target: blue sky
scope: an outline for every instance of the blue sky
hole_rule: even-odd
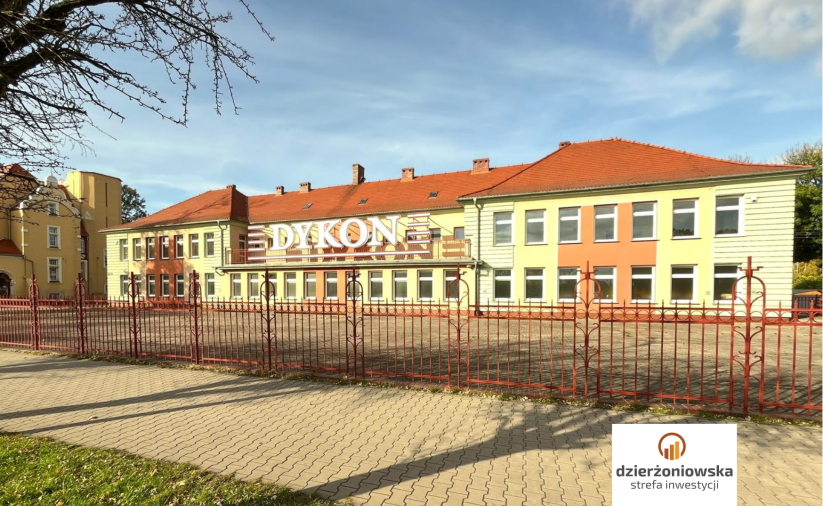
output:
[[[533,161],[554,150],[560,141],[621,137],[721,157],[745,153],[757,160],[775,160],[787,147],[821,138],[821,6],[819,0],[662,0],[553,2],[433,1],[251,1],[258,15],[278,40],[269,43],[234,1],[211,2],[236,14],[224,31],[254,54],[259,85],[233,75],[240,114],[215,114],[208,76],[204,75],[191,105],[189,127],[180,127],[113,97],[112,104],[127,116],[123,123],[97,115],[96,122],[111,138],[89,129],[95,153],[72,152],[70,162],[77,168],[113,174],[140,191],[151,213],[201,192],[234,183],[247,194],[271,193],[278,184],[295,191],[301,181],[311,181],[314,187],[350,183],[352,162],[365,165],[367,180],[398,178],[402,167],[414,166],[419,174],[469,169],[473,158],[489,157],[493,166]],[[131,58],[114,62],[165,93],[170,113],[179,114],[179,89],[169,84],[162,69]]]

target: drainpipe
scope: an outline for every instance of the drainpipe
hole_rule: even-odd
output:
[[[221,260],[220,265],[221,267],[225,265],[225,259],[224,236],[224,231],[228,229],[228,224],[225,224],[226,228],[221,224],[221,220],[217,220],[217,225],[220,230],[220,245],[221,257],[220,255]],[[221,268],[215,269],[221,276],[225,274]]]
[[[480,266],[481,262],[480,257],[481,257],[480,226],[481,221],[480,216],[480,206],[478,206],[476,197],[473,197],[473,203],[477,211],[476,230],[477,256],[475,260],[475,316],[479,316],[480,312],[479,310],[480,288]]]

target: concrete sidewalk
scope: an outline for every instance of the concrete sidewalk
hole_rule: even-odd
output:
[[[612,423],[713,423],[700,418],[611,411],[388,389],[339,386],[307,382],[247,378],[206,372],[128,365],[0,351],[0,430],[24,432],[85,445],[121,449],[144,456],[191,463],[218,473],[234,473],[243,480],[260,478],[336,499],[351,497],[356,503],[401,505],[434,504],[611,504],[610,439]],[[742,422],[738,426],[739,504],[821,504],[821,429],[771,426]]]

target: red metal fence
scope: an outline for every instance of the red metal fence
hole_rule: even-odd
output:
[[[298,370],[363,379],[391,379],[447,385],[451,387],[637,403],[670,403],[734,413],[765,413],[778,416],[821,416],[821,309],[767,306],[766,289],[749,262],[732,291],[740,296],[727,305],[597,304],[599,285],[590,273],[582,273],[577,302],[564,304],[471,304],[466,280],[458,276],[448,293],[459,292],[458,300],[443,302],[297,301],[268,298],[269,285],[264,284],[262,298],[250,300],[202,298],[198,273],[191,274],[187,299],[147,299],[138,294],[133,275],[129,295],[121,300],[87,300],[79,276],[74,300],[40,300],[36,281],[31,285],[29,299],[0,299],[0,345],[47,350],[283,370]],[[363,293],[357,272],[349,272],[347,293]]]

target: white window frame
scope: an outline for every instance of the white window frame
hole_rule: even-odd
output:
[[[200,258],[200,250],[199,246],[200,244],[199,240],[200,234],[198,233],[189,234],[189,258]],[[192,253],[196,249],[196,254]],[[192,246],[197,246],[195,248]]]
[[[643,265],[638,265],[634,266],[631,266],[630,278],[632,283],[636,279],[651,279],[651,299],[638,299],[632,298],[631,303],[649,303],[655,300],[656,295],[655,270],[655,266]],[[651,268],[651,274],[634,274],[634,268]],[[631,295],[632,286],[630,283],[630,297]]]
[[[493,269],[493,297],[495,301],[514,301],[514,295],[513,269]],[[505,298],[501,297],[498,297],[497,290],[497,284],[498,280],[508,281],[509,287],[509,297]],[[508,271],[508,275],[497,274],[502,271]]]
[[[369,296],[369,300],[381,301],[385,298],[383,278],[383,271],[368,271]],[[379,281],[381,289],[381,297],[374,297],[372,288],[374,281]]]
[[[261,295],[260,288],[260,276],[256,273],[247,273],[247,288],[249,296],[249,299],[253,299],[255,300],[260,299]],[[252,288],[256,288],[257,295],[254,294],[256,290]]]
[[[175,247],[174,256],[175,259],[181,259],[185,258],[185,240],[183,234],[178,234],[174,236],[174,249]],[[178,245],[180,253],[178,256]]]
[[[575,291],[574,298],[561,298],[560,293],[560,281],[565,280],[574,279],[576,283],[580,281],[580,267],[559,267],[557,271],[557,279],[558,281],[556,286],[557,292],[557,298],[558,302],[576,302],[579,295],[579,286],[576,286]],[[561,269],[575,269],[575,275],[561,275],[560,272]]]
[[[745,219],[745,207],[743,202],[744,196],[740,195],[726,195],[728,196],[718,195],[715,200],[715,237],[737,237],[745,235],[744,227]],[[738,210],[738,229],[737,233],[727,234],[720,234],[716,233],[717,212],[722,211],[726,211],[729,210]],[[721,199],[730,199],[736,197],[738,201],[737,205],[731,206],[718,206],[717,201]]]
[[[297,281],[297,276],[296,272],[285,272],[284,275],[284,295],[287,300],[297,300],[297,292],[296,288],[297,286],[296,279]]]
[[[56,202],[50,201],[52,202],[48,202],[47,206],[48,210],[48,215],[53,216],[59,216],[59,204]]]
[[[125,297],[130,295],[129,291],[130,287],[130,281],[128,275],[120,275],[120,291],[121,297]]]
[[[277,272],[270,272],[268,280],[264,281],[267,283],[261,288],[261,297],[264,297],[266,286],[271,285],[269,295],[269,299],[272,300],[276,299],[278,282],[277,276]]]
[[[604,243],[617,242],[618,232],[618,206],[614,204],[595,205],[593,213],[594,215],[593,242],[598,243]],[[597,232],[598,220],[612,220],[613,236],[611,239],[597,239]],[[597,212],[598,208],[609,208],[610,206],[613,210],[612,213],[598,216]]]
[[[460,291],[461,287],[459,283],[456,283],[457,289],[457,293],[458,297],[454,298],[448,296],[449,283],[453,281],[457,280],[457,274],[450,276],[446,273],[453,272],[457,273],[457,270],[443,270],[443,279],[444,283],[443,286],[444,290],[443,294],[446,301],[455,301],[459,300],[460,296]]]
[[[213,231],[208,233],[204,233],[204,237],[205,247],[204,253],[205,257],[209,258],[215,256],[215,239]],[[209,249],[211,249],[211,253],[209,253]],[[211,248],[208,248],[210,244]]]
[[[207,298],[212,298],[216,297],[216,292],[215,273],[205,273],[204,276],[205,287],[206,289],[205,291]]]
[[[317,277],[315,272],[304,272],[303,276],[304,278],[304,288],[304,299],[311,300],[317,300]],[[309,284],[314,284],[314,296],[308,296],[309,292],[308,288]],[[314,277],[312,279],[310,275]]]
[[[558,244],[573,244],[581,242],[581,207],[565,207],[558,209]],[[564,241],[560,240],[560,222],[564,221],[577,221],[577,235],[575,240],[570,240]],[[562,211],[571,209],[576,211],[576,216],[567,216],[565,217],[561,215]]]
[[[236,299],[242,298],[242,278],[240,274],[230,274],[230,283],[231,291],[230,289],[231,298]]]
[[[526,223],[525,230],[525,244],[530,245],[535,245],[546,244],[546,210],[534,209],[536,210],[529,210],[525,211],[525,219]],[[528,237],[529,227],[530,223],[541,223],[541,239],[537,241],[529,241]],[[540,213],[540,217],[529,217],[529,213]]]
[[[408,274],[408,270],[398,270],[396,271],[392,271],[392,294],[393,300],[398,301],[406,301],[409,299],[408,295],[409,291]],[[406,286],[406,297],[397,297],[397,284],[399,280],[403,281]],[[402,276],[398,275],[402,273]]]
[[[683,299],[671,299],[671,303],[695,303],[698,295],[697,278],[698,280],[697,265],[671,265],[671,282],[675,279],[692,279],[692,289],[693,297],[691,300]],[[692,275],[680,274],[674,274],[674,268],[692,268]],[[670,283],[670,290],[673,286],[673,283]],[[674,295],[670,293],[670,297]]]
[[[62,258],[54,257],[47,257],[47,267],[48,281],[51,283],[62,283]],[[56,279],[52,279],[51,272],[52,266],[53,268],[52,262],[55,261],[56,263]]]
[[[418,299],[422,301],[429,301],[434,300],[434,270],[419,270],[418,273],[418,281],[417,285],[418,295]],[[431,297],[423,297],[421,287],[423,282],[429,282],[431,286]],[[429,273],[425,276],[424,273]]]
[[[170,297],[171,289],[170,285],[171,281],[169,274],[161,274],[161,296],[166,298]]]
[[[526,268],[524,271],[524,299],[528,302],[543,302],[545,299],[545,268]],[[540,298],[532,298],[528,297],[527,286],[529,280],[541,280],[541,294]],[[539,270],[541,274],[538,276],[533,275],[529,275],[528,271]]]
[[[81,260],[81,274],[82,280],[87,281],[88,279],[88,260]]]
[[[657,202],[651,202],[646,201],[642,202],[632,202],[632,241],[648,241],[657,239]],[[652,235],[649,237],[634,237],[634,217],[651,216],[652,216]],[[635,211],[634,205],[651,204],[653,209],[650,211]]]
[[[175,274],[175,298],[181,298],[185,297],[185,293],[186,283],[185,274]],[[182,291],[177,289],[182,287]]]
[[[514,222],[514,213],[511,211],[507,211],[503,212],[497,212],[493,213],[493,246],[510,246],[514,244],[515,231]],[[502,225],[508,225],[510,238],[508,242],[497,242],[497,228]],[[508,215],[508,219],[503,219],[504,215]]]
[[[146,236],[146,260],[155,260],[157,252],[157,238],[153,236]],[[149,244],[151,244],[151,250],[149,249]],[[152,253],[149,256],[149,250]]]
[[[61,227],[54,225],[47,225],[47,249],[61,249]],[[52,234],[55,238],[55,246],[51,246],[51,242]]]
[[[164,260],[171,258],[171,243],[170,236],[166,235],[164,236],[160,236],[160,258]]]
[[[147,297],[156,297],[156,275],[152,274],[147,274]]]
[[[324,275],[324,298],[328,300],[338,300],[339,280],[339,276],[337,272],[325,272]],[[329,290],[330,285],[334,285],[334,290]],[[333,277],[329,276],[333,274]],[[335,281],[330,281],[332,279]]]
[[[689,199],[677,199],[673,201],[673,215],[678,214],[693,214],[694,227],[693,234],[689,236],[674,236],[674,218],[672,222],[672,240],[694,239],[699,237],[699,204],[698,206],[699,199],[695,198],[691,198]],[[675,209],[674,204],[680,202],[693,202],[693,209]]]
[[[739,270],[741,266],[740,264],[727,263],[713,264],[712,291],[712,299],[715,303],[722,304],[731,304],[733,300],[742,295],[742,285],[739,285],[737,293],[732,293],[733,299],[725,300],[716,298],[714,283],[715,279],[738,279],[744,277],[744,274]],[[716,273],[717,267],[733,267],[736,269],[736,273],[722,274]]]
[[[132,238],[132,253],[134,261],[142,261],[143,257],[142,250],[142,238]],[[137,254],[139,249],[140,255]]]
[[[593,279],[597,281],[604,279],[612,281],[613,291],[613,298],[592,298],[593,302],[604,303],[614,303],[617,299],[617,266],[599,266],[594,268]],[[600,269],[612,269],[612,275],[599,275],[597,271],[598,267]],[[593,289],[597,288],[598,283],[594,283]],[[601,290],[602,295],[602,286],[600,286]]]

